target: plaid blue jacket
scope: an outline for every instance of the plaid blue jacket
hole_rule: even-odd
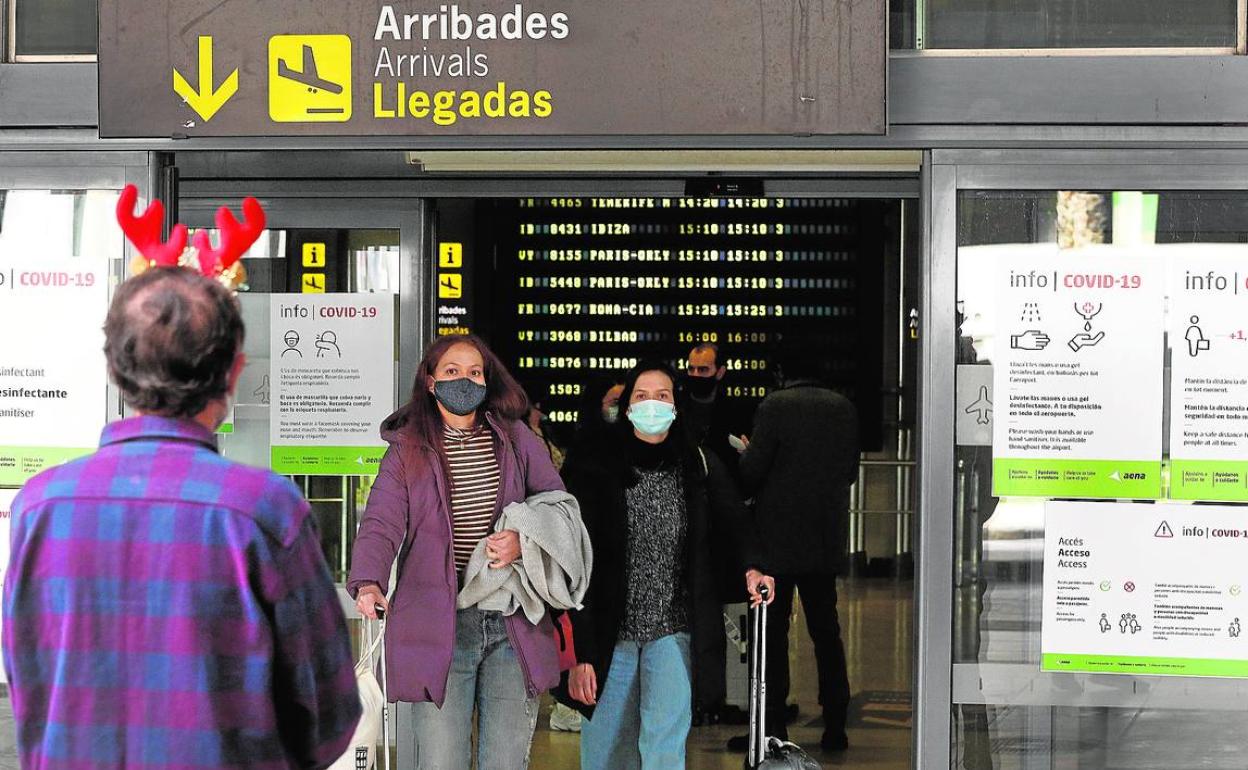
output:
[[[97,453],[39,474],[23,488],[12,507],[11,558],[3,590],[3,656],[16,720],[19,757],[24,770],[140,768],[321,768],[333,762],[346,748],[361,713],[346,622],[306,503],[288,479],[222,459],[211,434],[193,422],[141,416],[108,425]]]

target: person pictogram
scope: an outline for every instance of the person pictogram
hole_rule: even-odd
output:
[[[297,331],[293,330],[288,330],[285,334],[283,339],[287,347],[280,356],[283,358],[292,353],[301,358],[303,353],[297,348],[301,338]]]
[[[1200,352],[1209,350],[1211,345],[1210,341],[1204,334],[1203,330],[1200,326],[1200,317],[1194,314],[1190,319],[1191,324],[1187,330],[1185,338],[1188,344],[1189,356],[1194,358],[1198,356]]]

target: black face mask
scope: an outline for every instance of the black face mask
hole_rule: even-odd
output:
[[[459,416],[465,416],[473,413],[484,403],[487,393],[487,387],[467,378],[461,378],[453,380],[435,381],[434,386],[434,393],[435,397],[447,411]]]
[[[719,382],[715,377],[699,377],[686,375],[685,380],[685,386],[690,396],[696,399],[705,400],[711,398],[714,394]]]

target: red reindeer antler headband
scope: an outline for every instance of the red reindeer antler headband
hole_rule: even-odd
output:
[[[139,252],[131,263],[131,274],[137,275],[153,267],[183,267],[196,270],[205,276],[218,280],[234,291],[246,283],[246,271],[239,260],[258,239],[265,227],[265,214],[258,201],[250,196],[243,201],[243,223],[239,222],[227,207],[220,207],[215,218],[219,234],[219,246],[213,249],[207,231],[196,232],[192,248],[187,250],[187,228],[181,224],[174,225],[168,241],[161,240],[164,211],[162,201],[153,200],[142,215],[135,217],[134,210],[139,191],[132,185],[127,185],[122,191],[117,207],[117,220],[126,236]]]

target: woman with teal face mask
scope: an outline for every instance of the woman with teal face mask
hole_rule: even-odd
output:
[[[706,705],[722,701],[724,684],[722,603],[747,598],[760,602],[759,585],[771,585],[751,547],[755,542],[740,495],[718,457],[694,447],[685,437],[675,396],[676,374],[664,363],[639,364],[626,378],[619,402],[620,419],[606,440],[572,449],[564,468],[565,483],[579,501],[595,554],[595,574],[582,610],[570,612],[578,665],[566,675],[556,696],[588,717],[582,724],[581,770],[672,770],[685,767],[685,745],[695,704]],[[742,582],[738,596],[719,596],[716,577],[722,558],[739,565]],[[712,542],[731,542],[734,553],[715,553]]]

